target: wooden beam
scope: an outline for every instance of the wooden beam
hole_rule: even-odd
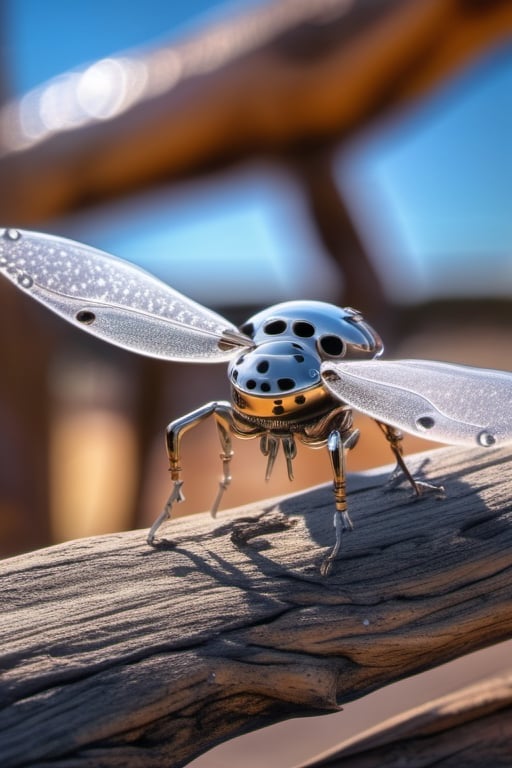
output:
[[[332,540],[332,495],[329,486],[223,514],[215,523],[203,515],[175,520],[164,533],[177,543],[150,550],[142,530],[71,542],[4,561],[0,566],[2,613],[0,653],[0,751],[3,768],[34,765],[181,766],[215,744],[239,734],[293,716],[336,711],[340,705],[401,678],[512,636],[512,530],[510,461],[507,450],[455,450],[450,447],[409,458],[411,468],[446,486],[446,497],[412,500],[407,489],[383,492],[381,485],[388,470],[351,478],[350,508],[356,527],[346,538],[343,555],[328,578],[320,578],[319,565]]]
[[[242,159],[299,150],[312,145],[339,142],[381,117],[424,97],[478,57],[509,39],[512,29],[512,5],[502,0],[385,0],[317,0],[313,3],[284,0],[260,8],[190,38],[149,52],[98,63],[96,75],[116,97],[101,119],[81,107],[78,79],[48,84],[50,99],[43,89],[26,99],[7,105],[0,115],[0,132],[3,155],[0,159],[0,217],[5,224],[29,226],[95,202],[133,192],[163,181],[199,173]],[[77,108],[70,116],[70,104]],[[46,108],[54,104],[54,114]]]

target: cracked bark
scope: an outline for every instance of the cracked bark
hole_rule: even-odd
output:
[[[3,608],[0,693],[0,752],[3,766],[180,766],[220,741],[283,719],[336,710],[341,704],[411,674],[512,636],[512,516],[507,451],[443,449],[409,459],[412,469],[425,468],[428,477],[447,486],[446,498],[412,500],[407,489],[382,493],[383,473],[352,477],[349,505],[356,527],[346,538],[343,555],[328,578],[319,577],[319,564],[332,539],[332,497],[328,487],[225,513],[214,523],[204,514],[174,521],[163,531],[176,541],[152,551],[140,531],[71,542],[4,561],[0,571]]]

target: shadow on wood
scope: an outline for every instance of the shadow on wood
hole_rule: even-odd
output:
[[[332,493],[328,487],[225,513],[214,523],[205,515],[177,519],[163,532],[176,542],[150,550],[141,531],[76,541],[3,561],[0,572],[3,605],[1,675],[0,752],[3,766],[180,766],[220,741],[286,718],[336,711],[340,705],[399,679],[512,636],[512,512],[507,451],[457,450],[450,447],[409,458],[410,467],[447,486],[446,498],[412,500],[406,488],[384,493],[380,487],[388,470],[353,477],[349,503],[356,530],[346,537],[343,555],[327,580],[319,576],[319,564],[332,539]]]

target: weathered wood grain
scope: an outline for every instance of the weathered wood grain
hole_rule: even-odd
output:
[[[512,765],[512,669],[500,675],[468,687],[405,713],[355,738],[321,758],[307,763],[307,768],[380,768],[384,765],[388,768],[418,768],[426,766],[465,768],[485,768]]]
[[[446,498],[411,499],[408,489],[382,492],[383,472],[353,478],[349,504],[356,529],[346,537],[344,552],[329,578],[321,579],[318,566],[332,539],[332,501],[329,487],[224,514],[214,523],[204,514],[175,521],[163,532],[176,540],[176,546],[150,550],[141,531],[76,541],[4,561],[0,567],[2,622],[0,626],[0,753],[2,766],[179,766],[219,742],[246,731],[289,717],[336,710],[341,704],[395,680],[512,636],[512,532],[511,467],[507,450],[458,450],[449,448],[410,458],[413,469],[423,465],[428,477],[446,484]]]

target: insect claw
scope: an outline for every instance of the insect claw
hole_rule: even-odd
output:
[[[170,494],[162,512],[150,528],[147,538],[147,542],[150,546],[154,546],[156,532],[164,522],[171,517],[172,509],[175,503],[179,503],[185,500],[182,490],[183,481],[179,480],[174,481],[173,489]]]
[[[439,498],[443,498],[445,493],[445,488],[441,485],[437,485],[416,479],[412,474],[404,474],[398,465],[383,486],[384,491],[390,491],[394,490],[399,486],[407,482],[412,487],[412,497],[417,498],[429,493],[434,493]]]
[[[320,567],[320,573],[323,577],[328,576],[331,571],[332,566],[338,555],[341,546],[343,533],[346,531],[351,531],[353,528],[353,524],[346,510],[337,510],[334,514],[335,539],[335,543],[328,555],[324,559]]]
[[[419,497],[432,492],[436,494],[438,498],[442,498],[444,496],[445,492],[444,486],[441,485],[439,486],[426,482],[414,479],[413,490],[413,496]]]

